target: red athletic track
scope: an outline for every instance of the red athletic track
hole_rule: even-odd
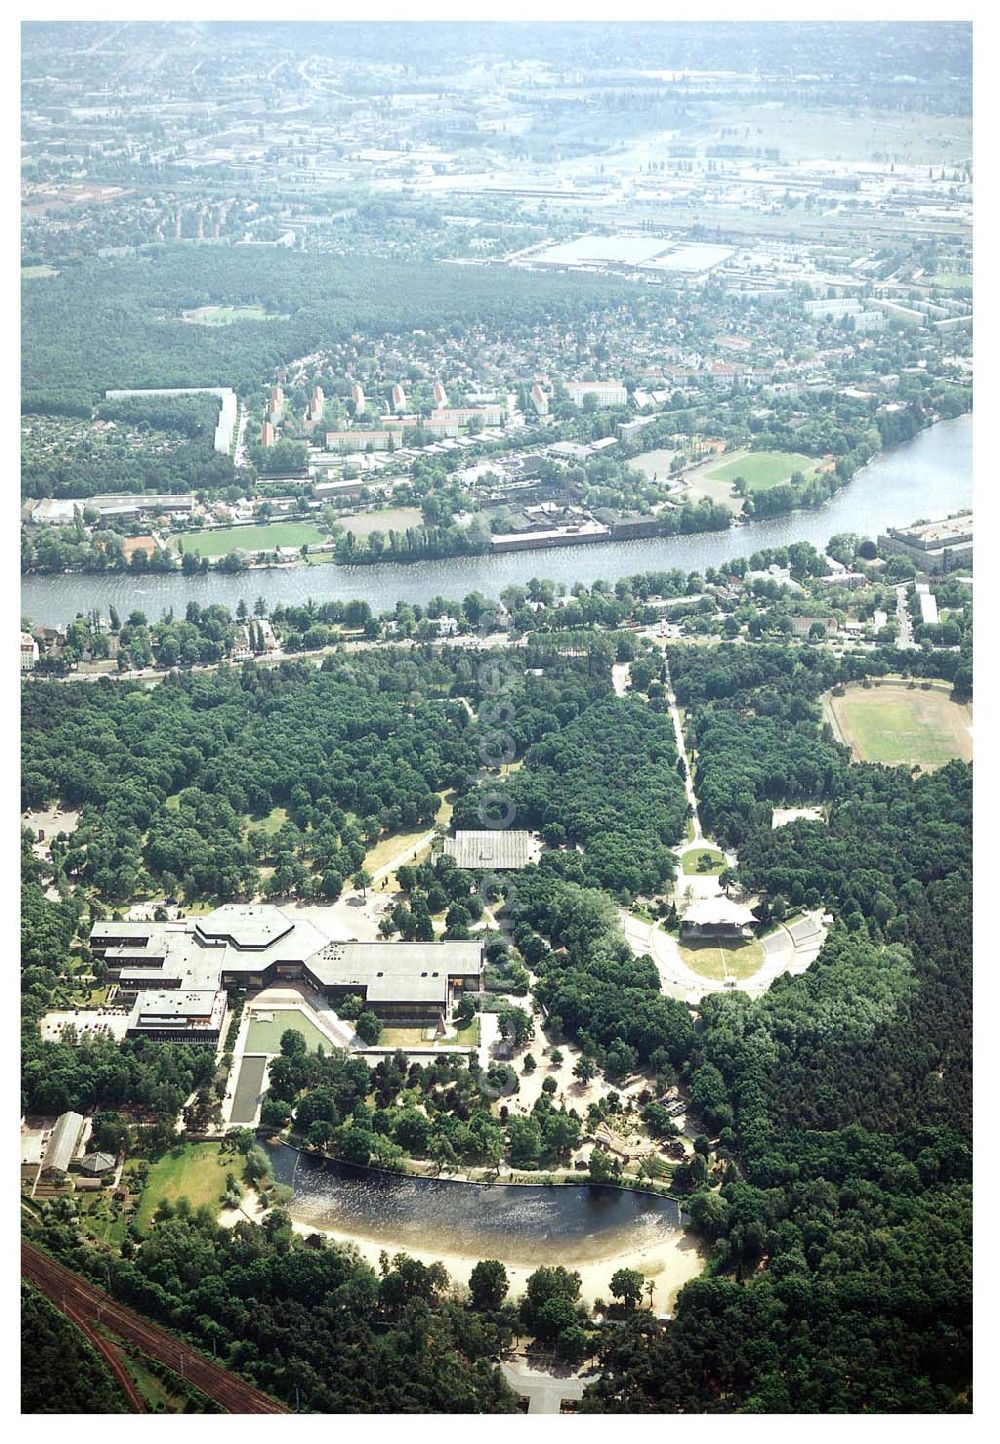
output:
[[[93,1323],[100,1322],[115,1335],[168,1367],[220,1405],[228,1414],[289,1413],[287,1408],[228,1371],[172,1335],[116,1302],[108,1295],[22,1239],[21,1252],[22,1273],[76,1324],[84,1330],[106,1358],[110,1352],[93,1330]],[[133,1403],[142,1404],[131,1387],[125,1385],[119,1365],[115,1372]]]

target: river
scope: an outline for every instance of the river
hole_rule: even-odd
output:
[[[505,586],[540,577],[571,584],[610,581],[647,570],[700,571],[766,547],[806,541],[822,547],[835,533],[852,532],[873,538],[888,525],[905,525],[921,517],[941,517],[972,504],[972,415],[968,414],[930,427],[910,442],[878,456],[823,508],[750,523],[726,532],[627,541],[500,555],[356,567],[329,565],[255,571],[233,576],[214,573],[189,579],[177,574],[139,577],[85,575],[31,576],[22,581],[22,611],[36,625],[62,626],[78,613],[95,608],[106,615],[112,604],[123,618],[135,608],[154,621],[170,606],[181,614],[190,599],[204,606],[219,601],[234,610],[241,597],[251,606],[261,594],[269,604],[364,598],[376,613],[393,609],[396,602],[425,603],[436,594],[458,600],[474,590],[495,598]]]
[[[675,1200],[606,1186],[575,1185],[557,1186],[473,1185],[454,1180],[418,1178],[369,1171],[302,1153],[281,1143],[267,1147],[276,1181],[293,1188],[293,1199],[286,1207],[295,1221],[401,1250],[408,1248],[444,1256],[492,1257],[526,1266],[557,1261],[572,1266],[677,1241],[681,1228],[680,1206]]]

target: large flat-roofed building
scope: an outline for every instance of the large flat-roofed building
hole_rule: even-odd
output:
[[[916,524],[906,528],[888,528],[885,534],[879,536],[878,542],[883,551],[909,557],[920,571],[931,573],[947,573],[960,566],[971,563],[973,555],[973,513],[968,511],[946,519]]]
[[[305,982],[333,1001],[359,993],[366,1005],[384,1016],[434,1019],[448,1011],[454,994],[481,986],[482,946],[478,941],[446,941],[430,943],[334,942],[310,920],[291,918],[275,906],[226,904],[202,917],[175,922],[99,922],[91,929],[90,946],[107,963],[109,976],[123,993],[135,996],[127,1035],[164,1038],[210,1039],[212,1011],[208,1001],[231,988],[254,992],[277,982]]]
[[[598,407],[602,408],[626,405],[628,398],[627,388],[620,381],[568,381],[563,384],[570,399],[577,405],[581,405],[587,396],[594,396]]]
[[[385,1017],[436,1017],[448,1011],[451,992],[479,988],[481,973],[482,945],[475,941],[451,941],[430,943],[354,942],[330,942],[319,954],[311,957],[305,967],[305,978],[332,1000],[352,994],[361,994],[368,1008]]]
[[[214,1045],[218,1042],[227,1012],[228,1000],[226,992],[220,989],[188,990],[173,989],[164,991],[144,990],[138,993],[128,1020],[126,1036],[130,1038],[147,1037],[160,1041],[175,1041]]]
[[[328,451],[359,452],[371,449],[375,451],[388,449],[392,433],[385,429],[348,428],[325,432],[325,446]]]
[[[498,871],[522,869],[537,859],[538,851],[537,843],[529,831],[490,829],[457,832],[454,837],[444,838],[444,855],[452,857],[460,868],[474,870]]]

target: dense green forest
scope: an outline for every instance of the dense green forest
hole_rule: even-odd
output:
[[[481,748],[497,728],[489,718],[472,721],[458,696],[481,700],[488,686],[462,651],[424,649],[327,657],[319,671],[304,663],[282,663],[278,669],[223,669],[212,675],[173,677],[153,691],[108,680],[84,689],[50,683],[24,688],[22,796],[26,808],[56,797],[82,810],[79,827],[65,846],[57,848],[62,877],[89,885],[107,900],[130,898],[153,883],[169,896],[234,898],[251,894],[259,887],[259,865],[267,859],[276,869],[265,885],[272,896],[317,895],[332,901],[363,860],[367,846],[382,835],[433,824],[443,791],[468,788],[479,772]],[[606,659],[598,676],[598,655],[574,657],[549,646],[536,649],[526,675],[518,664],[510,680],[516,745],[524,747],[575,717],[595,695],[609,688]],[[260,826],[277,806],[286,809],[288,818],[272,833]]]
[[[185,1336],[257,1385],[300,1411],[322,1413],[445,1413],[516,1412],[517,1403],[494,1361],[515,1330],[517,1315],[511,1307],[473,1309],[451,1302],[444,1268],[397,1256],[381,1276],[350,1249],[327,1244],[320,1235],[297,1239],[284,1212],[274,1209],[263,1227],[243,1222],[232,1229],[219,1228],[206,1207],[163,1218],[146,1238],[129,1239],[121,1255],[112,1257],[84,1242],[75,1226],[52,1222],[45,1233],[50,1249],[142,1313]]]
[[[813,791],[830,803],[829,824],[800,821],[774,832],[753,799],[770,736],[752,724],[764,717],[796,729],[824,682],[821,663],[812,671],[776,652],[674,648],[670,659],[699,747],[699,777],[713,778],[717,824],[739,839],[741,877],[749,887],[831,907],[837,921],[817,962],[802,977],[779,979],[760,1001],[719,993],[704,1000],[684,1070],[706,1125],[716,1132],[724,1173],[720,1192],[694,1192],[689,1205],[692,1223],[715,1244],[706,1275],[682,1292],[674,1322],[664,1329],[642,1320],[622,1330],[604,1353],[605,1375],[583,1407],[629,1411],[790,1412],[945,1412],[968,1409],[971,1374],[971,768],[955,761],[932,776],[849,762],[829,739],[819,742],[822,765]],[[740,725],[715,725],[727,713]]]
[[[26,1414],[124,1414],[129,1412],[119,1386],[98,1354],[77,1328],[67,1320],[32,1286],[22,1280],[21,1289],[21,1413]]]
[[[931,774],[853,763],[821,723],[819,695],[840,682],[899,669],[902,655],[889,649],[842,659],[825,650],[773,645],[669,648],[670,671],[696,756],[696,782],[706,824],[739,853],[738,881],[771,905],[829,907],[835,919],[821,956],[802,976],[780,978],[761,999],[714,993],[692,1010],[663,996],[653,962],[633,956],[618,926],[618,902],[668,882],[687,807],[663,701],[612,695],[613,638],[561,633],[532,637],[524,655],[469,656],[448,648],[331,656],[320,671],[295,663],[170,680],[151,692],[127,685],[25,687],[25,798],[83,804],[80,829],[53,851],[61,901],[44,896],[48,874],[24,846],[25,1106],[173,1116],[189,1092],[209,1086],[196,1049],[40,1043],[36,1029],[76,933],[100,902],[131,894],[142,879],[240,896],[265,855],[282,874],[275,889],[332,896],[381,832],[432,820],[442,790],[456,789],[455,824],[478,826],[493,809],[540,830],[549,848],[507,896],[512,935],[488,938],[486,985],[523,991],[530,972],[552,1036],[571,1038],[613,1082],[643,1068],[657,1092],[681,1080],[712,1146],[675,1168],[672,1184],[712,1252],[705,1274],[685,1289],[667,1325],[641,1310],[608,1320],[599,1337],[603,1374],[582,1407],[623,1412],[951,1412],[970,1408],[971,950],[971,767],[956,761]],[[148,1238],[133,1237],[113,1270],[115,1292],[211,1348],[285,1399],[295,1379],[312,1408],[506,1409],[510,1401],[487,1361],[517,1320],[502,1304],[484,1314],[449,1303],[442,1277],[396,1260],[380,1277],[336,1250],[291,1243],[280,1210],[264,1229],[218,1230],[208,1216],[164,1215]],[[268,1125],[291,1122],[313,1145],[358,1162],[425,1156],[446,1167],[508,1159],[527,1167],[559,1164],[585,1122],[543,1096],[528,1117],[512,1121],[492,1110],[518,1078],[502,1065],[482,1072],[448,1061],[413,1070],[391,1056],[363,1078],[350,1058],[310,1056],[290,1039],[273,1071]],[[401,899],[384,921],[386,935],[427,936],[431,912],[446,909],[449,936],[465,936],[481,905],[472,877],[441,859],[400,870]],[[822,801],[826,818],[771,829],[774,803]],[[549,1310],[566,1350],[577,1348],[574,1295]],[[959,685],[960,654],[905,654],[912,672],[946,666]],[[93,1271],[96,1255],[67,1231],[59,1250]],[[508,760],[506,747],[524,764],[501,778],[480,771]],[[273,835],[258,825],[278,805],[288,814]],[[514,1042],[524,1033],[515,1007],[501,1021]],[[430,1350],[423,1374],[413,1372],[414,1339]],[[350,1350],[365,1352],[365,1364],[348,1378]],[[314,1366],[317,1331],[329,1366]],[[377,1381],[392,1368],[392,1391],[378,1393]]]
[[[481,827],[480,816],[540,830],[549,842],[583,846],[582,882],[628,896],[657,890],[673,878],[674,860],[669,849],[683,836],[687,807],[671,722],[634,698],[607,698],[549,737],[529,748],[521,770],[459,801],[454,817],[456,827]]]
[[[164,247],[137,258],[91,259],[67,266],[43,286],[22,285],[22,323],[24,338],[22,411],[65,414],[68,405],[91,406],[108,387],[231,386],[241,395],[252,395],[285,363],[353,333],[445,326],[459,334],[474,321],[497,324],[526,314],[569,319],[587,298],[612,299],[619,291],[601,278],[542,276],[509,270],[489,270],[299,254],[284,251],[199,248],[181,251]],[[216,328],[194,327],[181,319],[182,311],[202,305],[259,304],[277,314],[268,320]]]

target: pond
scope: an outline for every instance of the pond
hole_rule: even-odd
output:
[[[368,1170],[302,1153],[284,1144],[267,1145],[276,1181],[293,1188],[293,1199],[286,1207],[295,1221],[401,1249],[409,1248],[445,1256],[453,1254],[531,1265],[557,1262],[573,1266],[674,1241],[683,1229],[678,1201],[617,1188],[585,1184],[561,1186],[474,1185],[454,1180],[417,1178]]]

